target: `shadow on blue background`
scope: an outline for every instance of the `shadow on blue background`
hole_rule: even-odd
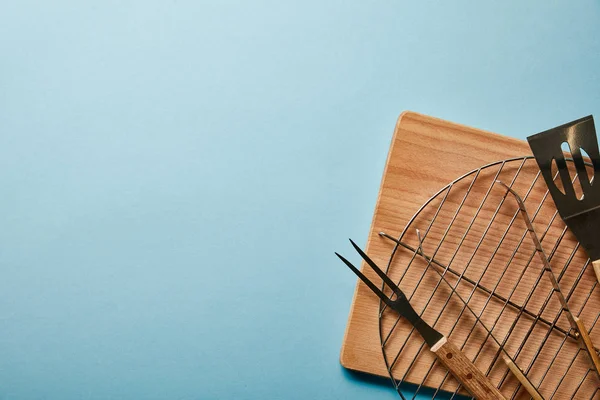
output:
[[[392,393],[396,393],[396,390],[390,378],[382,377],[351,370],[341,368],[344,375],[348,380],[364,385],[376,387],[378,389],[385,387],[389,388]],[[433,398],[434,394],[436,399],[441,400],[453,398],[458,400],[470,398],[471,397],[459,396],[452,397],[452,393],[442,392],[436,392],[435,390],[428,388],[420,388],[416,385],[406,383],[400,384],[400,391],[406,399],[410,399],[414,397],[417,392],[420,397],[425,398]]]

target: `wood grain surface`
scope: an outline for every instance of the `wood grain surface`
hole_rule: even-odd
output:
[[[495,179],[512,184],[514,189],[526,198],[526,203],[534,212],[534,227],[543,233],[542,243],[549,254],[571,309],[590,328],[590,337],[598,349],[600,341],[600,328],[596,328],[600,309],[600,293],[592,265],[556,213],[555,205],[544,196],[546,189],[542,179],[535,179],[539,171],[534,162],[517,162],[491,168],[478,176],[475,185],[469,179],[457,183],[445,198],[446,205],[436,211],[438,200],[433,201],[414,218],[415,213],[433,196],[452,181],[471,171],[493,162],[532,154],[526,142],[411,112],[405,112],[399,117],[388,155],[366,247],[367,254],[379,265],[388,267],[388,274],[397,281],[425,320],[463,349],[477,349],[466,355],[499,386],[506,398],[530,398],[515,377],[509,374],[506,364],[496,357],[498,346],[480,326],[485,326],[501,341],[515,363],[527,375],[546,398],[593,398],[598,395],[599,378],[590,369],[589,356],[581,351],[578,342],[549,327],[534,325],[516,316],[517,312],[489,299],[483,292],[450,277],[450,284],[457,288],[453,295],[435,274],[430,275],[429,265],[423,257],[397,250],[391,259],[394,243],[377,234],[382,231],[415,247],[419,245],[414,228],[421,229],[427,237],[422,244],[424,253],[431,255],[442,265],[450,265],[466,277],[470,276],[532,312],[540,315],[567,332],[570,327],[551,291],[550,279],[536,279],[543,271],[533,246],[528,240],[524,223],[514,218],[517,205],[504,191],[493,189]],[[429,351],[423,351],[421,338],[412,333],[409,324],[386,311],[379,319],[380,302],[363,283],[357,283],[340,356],[341,365],[349,369],[384,376],[389,376],[382,350],[382,343],[396,379],[450,391],[457,390],[457,382],[447,376],[447,371]],[[467,299],[469,306],[482,316],[479,324],[464,308],[457,296]],[[366,276],[375,282],[380,282],[371,270],[362,268]],[[470,187],[474,194],[468,198],[461,197]],[[488,238],[501,238],[500,244],[488,242]],[[503,267],[507,275],[500,275]],[[482,197],[486,203],[477,203]]]

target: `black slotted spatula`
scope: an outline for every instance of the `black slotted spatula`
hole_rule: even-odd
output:
[[[594,177],[600,174],[600,156],[593,118],[591,115],[526,138],[534,155],[559,213],[566,224],[586,251],[591,260],[597,278],[600,283],[600,184]],[[574,183],[570,176],[562,146],[565,142],[568,143],[577,174],[579,183]],[[552,168],[552,162],[555,162],[562,186],[562,190],[555,184]],[[593,173],[586,168],[586,163],[582,155],[582,150],[588,155],[593,167]],[[580,184],[583,196],[577,197],[573,184]]]

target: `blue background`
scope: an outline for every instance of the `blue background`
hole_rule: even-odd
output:
[[[454,2],[230,1],[147,1],[53,2],[3,1],[0,11],[0,399],[272,399],[396,399],[391,385],[349,374],[340,367],[338,357],[356,278],[333,256],[334,249],[351,254],[346,237],[365,242],[389,144],[398,114],[408,109],[520,138],[588,114],[600,115],[600,2]]]

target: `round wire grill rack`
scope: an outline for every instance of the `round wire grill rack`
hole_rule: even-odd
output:
[[[591,338],[600,344],[600,330],[597,326],[600,307],[599,289],[587,256],[560,218],[533,157],[526,156],[494,162],[463,175],[441,189],[419,208],[397,238],[382,232],[382,240],[389,240],[391,252],[386,272],[405,293],[424,320],[448,337],[493,381],[507,399],[523,399],[532,397],[510,371],[505,360],[512,360],[526,376],[530,383],[545,399],[596,398],[600,392],[600,378],[578,341],[578,334],[569,323],[544,265],[537,257],[535,244],[528,235],[527,225],[520,215],[517,203],[496,181],[502,181],[522,197],[563,294],[572,312],[586,322]],[[382,351],[389,374],[400,396],[405,400],[427,392],[434,398],[456,398],[468,394],[427,349],[424,342],[414,328],[380,303],[379,328]],[[406,395],[400,386],[404,381],[417,382],[410,396]],[[576,189],[578,180],[571,162],[570,171]]]

